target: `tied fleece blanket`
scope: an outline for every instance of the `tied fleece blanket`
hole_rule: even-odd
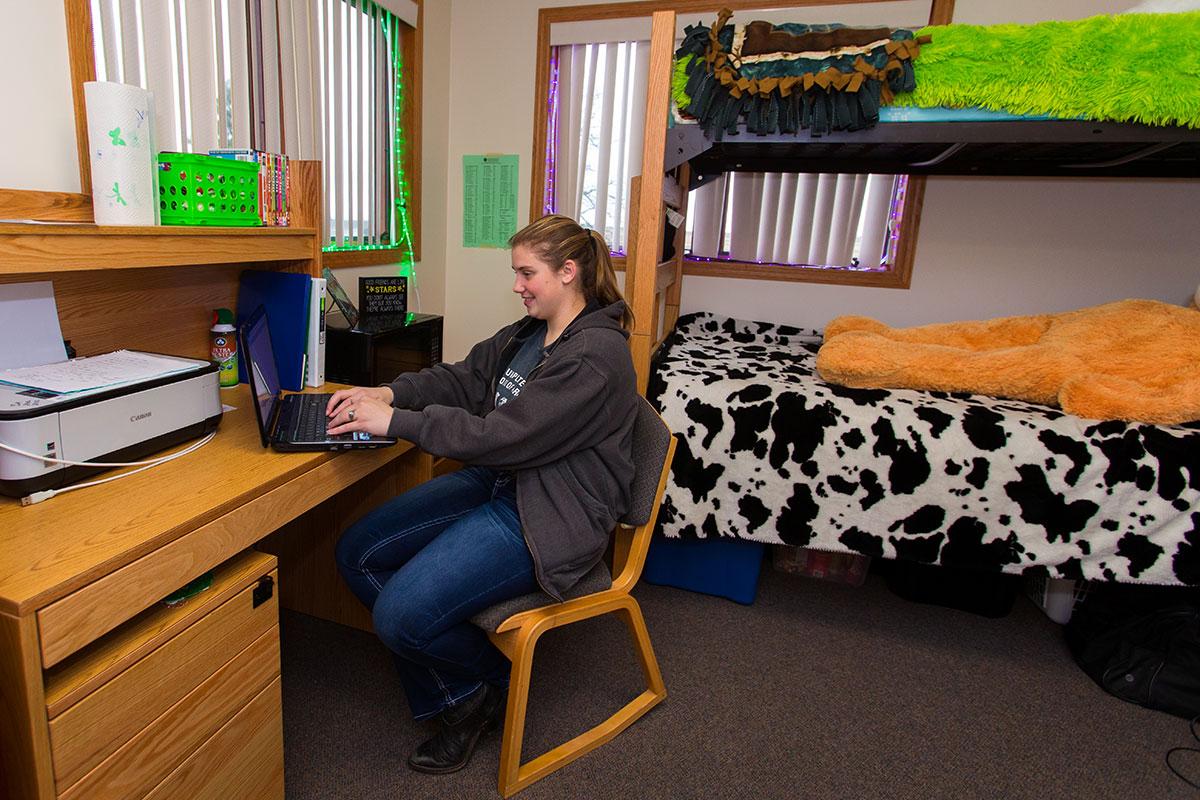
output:
[[[983,26],[959,24],[925,27],[916,34],[931,37],[915,67],[916,88],[895,97],[895,105],[963,107],[977,106],[1011,113],[1109,121],[1200,127],[1200,11],[1187,13],[1102,15],[1079,20]]]
[[[743,120],[748,130],[757,134],[792,133],[808,128],[815,135],[835,130],[855,130],[876,124],[879,105],[889,103],[894,93],[914,89],[912,61],[919,52],[919,43],[908,30],[884,28],[853,28],[837,24],[821,25],[783,24],[755,21],[743,26],[726,24],[731,12],[723,11],[711,28],[688,26],[677,54],[671,90],[679,112],[696,120],[709,136],[719,141],[725,132],[735,133]]]

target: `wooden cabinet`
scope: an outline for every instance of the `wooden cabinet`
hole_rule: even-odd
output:
[[[224,727],[278,681],[280,670],[275,558],[248,550],[215,569],[211,587],[173,607],[158,603],[61,663],[46,674],[46,702],[55,790],[61,798],[143,797],[188,762],[202,759],[202,751]],[[282,730],[275,724],[272,749],[281,774]],[[206,760],[204,775],[213,778],[222,765]],[[200,787],[193,778],[190,786],[198,792]]]

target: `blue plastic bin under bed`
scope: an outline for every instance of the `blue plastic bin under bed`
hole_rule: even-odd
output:
[[[743,604],[752,604],[755,598],[765,547],[763,543],[727,538],[697,540],[668,538],[656,533],[651,541],[642,577],[648,583],[671,586],[706,594],[724,597]]]

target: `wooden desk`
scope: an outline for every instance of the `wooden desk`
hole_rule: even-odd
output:
[[[120,665],[130,664],[165,639],[163,619],[145,621],[148,613],[162,614],[158,601],[193,579],[224,563],[274,533],[261,548],[279,555],[280,601],[301,611],[360,626],[370,621],[337,577],[331,551],[341,528],[365,509],[431,476],[431,458],[406,443],[380,450],[349,453],[278,453],[262,448],[246,388],[222,391],[222,401],[237,408],[225,414],[214,441],[192,454],[111,484],[69,492],[28,508],[11,499],[0,498],[0,774],[0,796],[52,798],[64,793],[64,771],[51,755],[51,723],[59,674],[92,670],[91,685],[81,677],[73,690],[78,695],[118,668],[96,654],[116,640],[127,642]],[[255,699],[277,714],[278,682],[273,693]],[[267,557],[258,557],[257,568],[270,569]]]

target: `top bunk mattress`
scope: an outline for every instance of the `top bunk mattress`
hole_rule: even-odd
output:
[[[727,537],[947,565],[1076,579],[1182,585],[1200,584],[1200,425],[1161,426],[1081,419],[1043,405],[971,395],[916,391],[850,389],[824,383],[813,368],[822,337],[815,331],[694,312],[681,317],[660,352],[647,394],[680,441],[659,517],[661,532],[670,537]]]

